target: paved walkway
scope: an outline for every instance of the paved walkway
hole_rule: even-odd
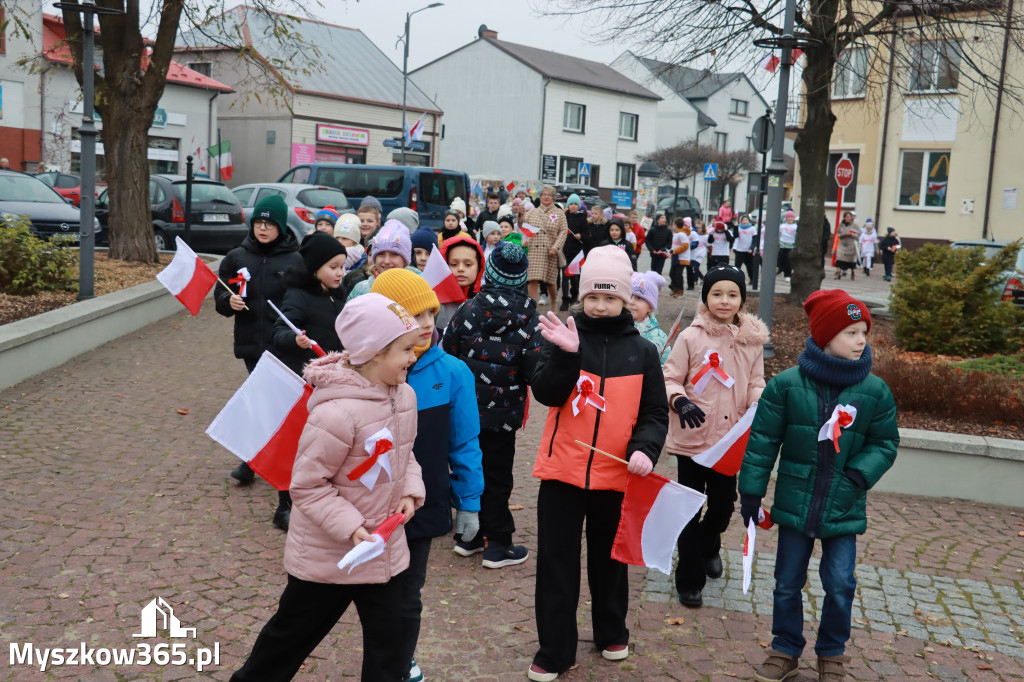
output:
[[[281,563],[284,535],[269,524],[277,494],[262,481],[243,489],[227,476],[236,461],[203,432],[245,375],[241,362],[231,358],[230,323],[206,305],[197,319],[182,312],[0,393],[0,471],[3,519],[0,523],[0,631],[5,649],[31,642],[37,647],[132,647],[142,643],[186,643],[189,656],[196,647],[219,647],[219,662],[202,673],[176,666],[57,666],[44,673],[20,663],[3,667],[0,679],[27,680],[62,678],[97,680],[227,678],[246,656],[260,627],[272,613],[285,580]],[[877,493],[869,500],[870,530],[859,542],[857,620],[850,648],[852,678],[859,680],[1010,680],[1024,677],[1024,510],[989,505]],[[746,596],[738,588],[738,522],[725,535],[726,579],[708,583],[706,608],[691,612],[675,602],[667,576],[631,567],[630,625],[635,653],[620,665],[604,661],[589,642],[589,599],[584,582],[580,611],[581,641],[577,668],[562,677],[567,680],[749,680],[771,637],[770,598],[774,531],[760,533],[754,589]],[[431,680],[522,680],[536,646],[533,601],[536,560],[495,572],[452,553],[450,537],[435,540],[424,596],[426,606],[418,660]],[[360,637],[355,613],[349,613],[306,663],[301,680],[337,679],[358,676]],[[537,408],[528,428],[520,437],[513,500],[519,541],[535,548],[537,482],[529,475],[543,420]],[[164,598],[184,626],[197,629],[196,639],[140,639],[140,610],[156,597]],[[807,592],[810,620],[820,591],[813,577]],[[815,680],[810,650],[798,681]],[[677,301],[665,300],[662,320],[672,320]],[[657,471],[674,476],[670,461],[661,462]]]

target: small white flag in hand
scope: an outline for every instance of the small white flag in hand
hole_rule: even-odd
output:
[[[743,577],[742,589],[744,594],[748,592],[752,579],[752,573],[756,531],[756,527],[753,519],[751,519],[748,525],[746,535],[743,546],[743,555],[742,559]]]
[[[371,535],[370,539],[359,543],[338,562],[338,569],[343,570],[348,569],[349,574],[358,566],[382,554],[387,543],[392,533],[406,518],[403,513],[396,513],[384,521]]]

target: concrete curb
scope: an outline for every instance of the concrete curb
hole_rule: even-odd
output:
[[[142,284],[0,326],[0,389],[7,388],[35,375],[59,366],[70,360],[103,344],[181,311],[183,306],[156,280]],[[215,273],[223,256],[200,254]]]

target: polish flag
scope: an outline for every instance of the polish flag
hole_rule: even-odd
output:
[[[405,520],[406,516],[401,513],[396,513],[380,524],[371,534],[371,538],[359,543],[340,560],[337,565],[340,570],[348,569],[349,574],[358,566],[382,554],[393,531]]]
[[[659,349],[659,354],[665,350],[663,349],[670,344],[678,333],[680,329],[685,308],[681,309],[669,331],[665,344]]]
[[[435,292],[441,304],[453,302],[462,304],[466,299],[466,294],[458,283],[455,277],[438,248],[433,248],[423,271],[422,276]]]
[[[188,309],[193,316],[197,315],[203,301],[217,281],[217,276],[180,237],[176,237],[176,252],[170,264],[157,275],[157,279]]]
[[[581,250],[567,266],[564,273],[568,276],[573,276],[581,274],[581,268],[585,261],[584,255]]]
[[[773,53],[769,53],[761,62],[760,66],[771,73],[775,73],[781,62],[781,57]],[[792,62],[795,64],[803,53],[803,51],[799,49],[792,49]]]
[[[679,535],[684,527],[703,506],[707,499],[705,495],[654,473],[641,477],[628,472],[618,529],[612,546],[611,557],[623,563],[654,568],[667,575],[671,574],[673,553]]]
[[[252,373],[231,398],[206,431],[210,437],[243,460],[277,490],[286,490],[290,487],[291,476],[299,439],[308,418],[307,402],[314,388],[266,350]]]
[[[540,228],[530,224],[524,222],[520,229],[523,235],[528,239],[532,239],[540,230]]]
[[[757,408],[757,403],[753,403],[747,410],[743,416],[727,433],[721,440],[707,450],[693,457],[693,461],[724,475],[731,476],[735,475],[739,472],[750,434],[750,430]]]
[[[516,186],[514,182],[508,182],[510,183],[506,186],[506,190],[510,193],[512,193],[512,192],[515,187]]]

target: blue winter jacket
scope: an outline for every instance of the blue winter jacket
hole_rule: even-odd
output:
[[[478,512],[483,489],[482,454],[479,445],[480,426],[473,375],[465,364],[434,345],[424,353],[412,367],[406,379],[416,394],[418,413],[418,428],[413,447],[414,456],[421,467],[426,493],[425,503],[404,528],[410,539],[443,536],[453,529],[451,509]]]

